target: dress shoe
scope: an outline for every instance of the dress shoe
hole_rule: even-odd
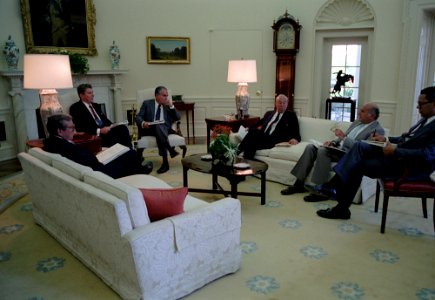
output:
[[[162,164],[161,166],[157,171],[158,174],[161,174],[167,172],[169,169],[169,165],[167,164]]]
[[[152,172],[153,168],[153,163],[151,161],[147,161],[142,167],[141,165],[141,170],[142,172],[140,173],[145,174],[150,174]]]
[[[178,152],[174,150],[170,152],[171,159],[172,158],[173,158],[179,155],[179,152]]]
[[[290,185],[285,189],[281,190],[281,194],[284,195],[291,195],[295,193],[305,193],[306,191],[306,190],[303,186],[299,185]]]
[[[305,188],[312,194],[318,195],[324,197],[326,196],[327,197],[331,199],[336,199],[336,192],[334,188],[329,188],[324,185],[305,185]]]
[[[345,220],[350,219],[351,215],[351,213],[349,209],[339,209],[336,207],[332,208],[331,208],[320,210],[317,211],[317,215],[323,218],[332,219],[343,219]]]
[[[304,197],[304,201],[309,202],[317,202],[324,201],[329,199],[329,196],[325,195],[317,194],[312,194],[312,193]]]

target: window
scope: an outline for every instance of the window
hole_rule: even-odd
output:
[[[331,97],[339,97],[350,98],[356,102],[356,110],[358,106],[361,61],[361,56],[362,44],[337,44],[333,43],[331,49],[330,86]],[[337,121],[351,121],[351,105],[347,104],[333,103],[331,107],[331,114],[330,118]]]

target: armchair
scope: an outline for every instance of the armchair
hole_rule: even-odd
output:
[[[407,171],[405,171],[400,178],[395,180],[391,179],[377,179],[375,206],[374,211],[378,212],[379,201],[381,188],[383,189],[384,199],[383,198],[382,218],[380,232],[384,234],[385,230],[386,219],[389,201],[390,196],[421,198],[422,202],[423,217],[427,219],[427,198],[434,198],[433,211],[434,232],[435,230],[435,182],[429,180],[425,181],[415,181],[407,180]]]
[[[173,128],[178,134],[171,134],[168,136],[170,147],[179,147],[182,151],[182,157],[185,157],[187,150],[185,138],[182,136],[180,128],[180,122],[178,121],[173,123]],[[157,144],[156,140],[154,136],[139,136],[136,144],[136,149],[139,154],[142,155],[144,149],[157,148]],[[154,88],[150,88],[148,89],[138,90],[136,94],[137,104],[137,110],[139,110],[144,100],[154,99]],[[170,95],[170,91],[168,90],[168,91]]]

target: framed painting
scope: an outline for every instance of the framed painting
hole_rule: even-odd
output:
[[[88,55],[96,55],[95,36],[96,13],[92,0],[20,0],[24,31],[25,44],[27,53],[57,53],[63,50],[73,53]]]
[[[184,37],[147,37],[147,62],[150,64],[190,64],[190,38]]]

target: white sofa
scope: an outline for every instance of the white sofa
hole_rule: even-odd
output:
[[[33,206],[33,214],[35,221],[45,229],[67,249],[102,279],[124,299],[176,299],[182,297],[220,277],[238,270],[241,263],[240,235],[241,217],[240,203],[237,199],[227,198],[212,203],[208,203],[188,195],[184,204],[185,213],[155,222],[150,222],[142,194],[137,187],[170,188],[168,184],[152,176],[146,175],[133,175],[115,180],[99,172],[73,162],[57,154],[48,153],[40,149],[34,148],[27,153],[20,153],[19,158],[24,170],[25,179]]]

